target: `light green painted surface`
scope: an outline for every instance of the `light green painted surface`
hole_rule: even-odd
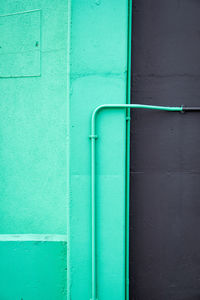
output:
[[[66,243],[60,242],[0,242],[0,270],[1,274],[0,295],[0,300],[37,300],[35,299],[44,300],[66,300]]]
[[[72,22],[71,33],[71,58],[70,65],[71,69],[70,76],[71,91],[70,98],[70,167],[71,177],[70,228],[70,266],[71,300],[81,299],[89,300],[91,296],[91,227],[90,162],[90,124],[92,112],[95,107],[104,103],[126,103],[127,65],[128,23],[128,1],[124,0],[97,1],[83,1],[73,0],[71,18]],[[98,118],[97,132],[100,137],[97,141],[97,251],[97,290],[98,300],[125,300],[125,142],[126,128],[125,111],[103,111]]]
[[[0,49],[0,78],[5,77],[36,76],[40,76],[41,72],[40,67],[40,61],[41,21],[41,10],[24,13],[19,13],[2,16],[0,16],[0,34],[1,38]]]
[[[91,213],[90,182],[90,121],[93,108],[104,103],[126,103],[127,72],[128,18],[128,0],[109,1],[99,0],[71,0],[71,20],[69,11],[70,3],[66,0],[1,0],[0,5],[0,88],[1,92],[0,117],[0,191],[1,211],[0,234],[65,234],[68,230],[68,266],[67,283],[68,287],[66,296],[66,249],[62,242],[19,242],[13,241],[0,243],[0,272],[5,274],[0,291],[0,299],[4,300],[17,299],[21,300],[48,299],[89,300],[91,296]],[[97,277],[98,300],[125,300],[125,140],[126,130],[125,111],[112,112],[102,112],[98,119],[97,131],[101,137],[97,142]],[[68,80],[70,66],[70,83]]]
[[[0,106],[0,194],[1,212],[0,233],[49,233],[62,234],[66,233],[67,221],[66,182],[67,174],[66,151],[67,121],[67,24],[68,20],[67,1],[63,0],[56,1],[46,0],[19,1],[1,0],[0,5],[0,15],[24,12],[36,9],[40,11],[0,17],[0,35],[5,28],[0,45],[1,74],[16,76],[20,70],[22,77],[15,78],[0,78],[1,101]],[[41,77],[23,77],[29,72],[38,75],[38,63],[35,59],[40,51]],[[15,66],[10,66],[10,56],[15,56]],[[27,61],[27,54],[30,54],[30,62]],[[38,41],[38,47],[35,46]]]
[[[67,258],[65,243],[54,240],[61,235],[66,235],[67,229],[67,133],[68,121],[67,117],[68,95],[67,81],[68,25],[68,0],[62,0],[54,1],[50,0],[0,0],[0,7],[0,99],[0,208],[1,213],[0,230],[0,271],[1,275],[0,294],[0,300],[65,300],[67,296],[66,264]],[[35,235],[48,234],[56,235],[48,241],[24,242],[22,234],[29,234],[35,240]],[[16,241],[17,237],[12,234],[18,234],[20,241]]]

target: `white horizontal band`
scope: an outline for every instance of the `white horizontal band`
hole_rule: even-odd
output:
[[[4,242],[13,241],[13,242],[17,241],[21,242],[26,241],[32,241],[51,242],[67,242],[67,237],[66,235],[50,234],[0,234],[0,242]]]

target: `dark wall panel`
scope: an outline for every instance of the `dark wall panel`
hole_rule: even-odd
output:
[[[200,300],[200,113],[174,113],[137,110],[132,113],[131,132],[131,160],[130,227],[130,299],[139,300]],[[200,0],[134,0],[133,9],[132,93],[132,103],[136,103],[174,106],[184,104],[190,106],[200,106]]]

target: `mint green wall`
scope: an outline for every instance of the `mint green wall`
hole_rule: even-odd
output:
[[[33,242],[0,242],[0,269],[1,275],[0,296],[0,300],[66,300],[66,243],[52,242]]]
[[[0,273],[5,274],[0,289],[0,299],[11,300],[53,299],[60,300],[89,300],[91,296],[91,216],[90,193],[90,121],[92,110],[98,105],[104,103],[126,103],[127,72],[128,0],[17,0],[0,0],[0,88],[1,92],[0,119],[0,189],[1,211],[0,234]],[[108,111],[99,115],[97,129],[99,136],[97,143],[97,198],[98,300],[123,300],[125,296],[125,128],[126,124],[124,112]],[[66,233],[68,233],[68,244],[66,244]]]
[[[0,0],[0,89],[1,93],[0,110],[0,209],[1,214],[0,229],[0,271],[1,275],[0,300],[65,300],[67,296],[66,262],[67,204],[67,130],[68,121],[67,117],[68,95],[67,79],[68,31],[68,1],[64,0],[53,1],[49,0]]]
[[[68,283],[71,288],[70,292],[72,300],[80,299],[89,300],[91,296],[91,217],[90,182],[90,122],[92,110],[97,106],[104,103],[126,103],[127,65],[128,17],[128,0],[109,1],[101,0],[72,0],[71,5],[71,25],[70,96],[70,164],[71,196],[70,201],[69,270]],[[125,299],[125,126],[126,122],[124,112],[116,111],[101,112],[98,118],[99,124],[97,128],[99,136],[97,143],[97,172],[98,176],[97,183],[97,248],[98,278],[97,287],[99,300],[106,300],[110,299],[121,300]]]
[[[39,9],[40,11],[8,16],[0,16],[0,34],[1,38],[0,45],[0,59],[1,63],[0,80],[1,99],[0,110],[0,180],[1,212],[0,233],[46,233],[65,234],[67,225],[66,189],[67,165],[66,161],[67,153],[66,147],[67,125],[67,59],[68,5],[66,0],[53,1],[49,0],[16,1],[6,0],[0,0],[0,15],[9,14]],[[13,66],[12,61],[16,61]]]

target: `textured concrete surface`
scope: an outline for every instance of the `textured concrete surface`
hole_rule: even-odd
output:
[[[136,111],[132,117],[131,148],[131,228],[130,259],[131,295],[130,299],[147,300],[197,300],[200,296],[200,264],[200,241],[199,237],[200,217],[200,184],[200,137],[199,133],[200,123],[200,117],[199,113],[177,114],[156,112]],[[177,105],[200,106],[200,96],[200,5],[200,1],[156,0],[135,0],[134,4],[133,21],[133,55],[132,102],[161,105]]]

